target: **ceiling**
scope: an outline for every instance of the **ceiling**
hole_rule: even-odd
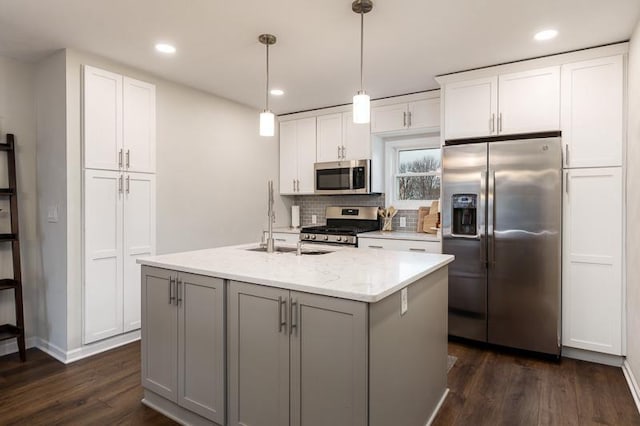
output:
[[[97,54],[175,81],[257,108],[264,108],[265,48],[256,40],[259,34],[267,32],[278,36],[277,44],[271,48],[271,86],[285,89],[285,95],[271,100],[273,112],[284,113],[348,103],[359,87],[359,16],[351,11],[351,0],[185,0],[0,0],[0,55],[28,61],[37,61],[58,49],[68,47]],[[628,40],[640,15],[640,0],[374,0],[374,9],[365,18],[365,89],[374,99],[436,88],[435,75],[554,53]],[[560,32],[556,39],[543,43],[532,41],[535,31],[552,27]],[[158,40],[175,44],[179,51],[171,57],[155,52],[153,46]]]

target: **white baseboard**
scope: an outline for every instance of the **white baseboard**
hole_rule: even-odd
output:
[[[627,360],[625,360],[622,366],[622,370],[626,379],[638,410],[640,413],[640,387]]]
[[[619,356],[607,354],[563,346],[562,349],[562,357],[570,358],[595,363],[618,367],[622,367],[625,358],[623,356]]]
[[[12,339],[7,341],[0,343],[0,356],[3,356],[18,352],[17,340]],[[34,336],[35,337],[27,337],[25,340],[25,345],[27,349],[39,346],[38,345],[39,338]]]
[[[136,330],[125,334],[116,336],[111,338],[92,343],[70,351],[66,351],[47,341],[40,338],[36,347],[43,351],[64,364],[68,364],[124,345],[140,340],[140,330]]]
[[[431,416],[425,426],[430,426],[433,422],[434,421],[436,416],[444,403],[447,396],[449,392],[449,388],[446,388],[445,391],[442,396],[435,408]]]

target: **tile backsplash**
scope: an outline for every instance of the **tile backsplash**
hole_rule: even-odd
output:
[[[322,225],[326,223],[325,210],[327,206],[375,206],[384,207],[385,203],[385,198],[383,193],[378,195],[301,195],[292,197],[294,205],[300,205],[300,210],[301,226],[312,226],[312,215],[316,215],[318,225]],[[394,230],[399,230],[416,231],[418,214],[417,210],[398,210],[398,213],[394,216],[392,225]],[[400,217],[406,217],[406,228],[400,228]]]

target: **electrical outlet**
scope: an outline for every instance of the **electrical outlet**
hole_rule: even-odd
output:
[[[404,287],[401,291],[401,315],[403,315],[407,312],[408,308],[408,288]]]
[[[406,217],[400,217],[399,220],[399,226],[403,228],[406,227]]]
[[[58,208],[57,204],[52,206],[48,206],[47,213],[47,221],[50,223],[57,223],[58,221]]]
[[[311,219],[312,224],[317,224],[317,215],[313,215],[312,214]]]

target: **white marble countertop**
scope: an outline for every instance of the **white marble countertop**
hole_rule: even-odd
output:
[[[375,238],[390,239],[401,240],[422,241],[439,242],[441,239],[439,234],[431,234],[408,231],[372,231],[370,232],[362,233],[358,234],[358,238]]]
[[[314,244],[304,246],[307,250],[325,248],[333,251],[329,254],[296,256],[295,252],[283,253],[271,253],[246,251],[250,248],[255,248],[259,244],[245,244],[245,245],[225,247],[140,258],[136,262],[146,265],[226,279],[236,280],[269,286],[366,302],[376,302],[453,261],[454,256],[448,255],[355,248],[347,248]]]

